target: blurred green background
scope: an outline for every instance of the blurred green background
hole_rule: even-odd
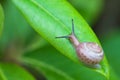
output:
[[[68,0],[68,1],[84,18],[92,28],[96,34],[100,41],[105,52],[105,54],[107,58],[111,68],[112,68],[113,72],[115,72],[116,76],[120,76],[120,8],[120,0]],[[1,0],[0,2],[2,5],[4,12],[5,19],[4,20],[4,25],[2,33],[0,39],[0,55],[1,61],[15,61],[14,59],[18,58],[20,55],[21,57],[24,52],[26,56],[29,52],[43,48],[41,51],[44,49],[43,47],[47,46],[47,48],[51,48],[49,46],[50,44],[43,39],[33,30],[13,4],[10,0]],[[27,69],[34,74],[36,78],[40,79],[44,79],[43,75],[39,76],[33,71],[31,69]],[[27,55],[30,56],[32,55]],[[32,35],[32,39],[31,37]],[[14,56],[15,54],[16,56]],[[17,55],[18,57],[16,57]]]

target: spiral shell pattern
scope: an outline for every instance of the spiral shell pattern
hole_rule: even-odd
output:
[[[85,43],[81,43],[76,47],[76,51],[78,55],[80,60],[85,64],[90,65],[98,64],[103,58],[103,51],[101,47],[96,43],[90,42],[83,42]]]

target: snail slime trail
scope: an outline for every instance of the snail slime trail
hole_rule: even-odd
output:
[[[76,50],[76,52],[80,61],[86,65],[90,66],[91,68],[91,66],[95,68],[101,67],[100,66],[99,64],[100,62],[103,58],[104,54],[103,50],[97,43],[91,42],[79,42],[75,35],[74,28],[74,23],[72,18],[72,33],[71,34],[67,36],[63,36],[57,37],[55,38],[68,38],[70,41],[74,46]]]

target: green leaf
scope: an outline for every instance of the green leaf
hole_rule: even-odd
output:
[[[50,43],[58,50],[64,55],[68,57],[70,59],[76,62],[76,63],[80,63],[80,62],[77,56],[74,48],[71,44],[67,39],[57,39],[55,38],[56,36],[67,35],[71,33],[71,20],[73,17],[75,26],[75,32],[77,37],[79,41],[84,42],[96,42],[100,44],[97,38],[91,29],[86,22],[78,12],[65,0],[52,0],[52,3],[51,0],[16,0],[12,0],[18,9],[19,9],[26,19],[37,32],[45,39]],[[109,71],[108,65],[105,56],[104,58],[100,64],[101,64],[102,68],[100,69],[92,69],[95,71],[99,72],[105,76],[108,77]]]
[[[1,35],[3,27],[4,17],[4,15],[3,10],[1,4],[0,5],[0,37]]]
[[[113,31],[109,33],[101,39],[103,46],[103,47],[106,52],[106,53],[110,66],[112,66],[113,70],[117,73],[115,74],[119,74],[117,75],[120,76],[120,70],[119,66],[120,66],[119,60],[120,54],[120,47],[119,49],[120,43],[120,31],[118,30],[111,30]]]
[[[86,0],[67,0],[80,12],[78,13],[82,13],[81,14],[84,18],[90,25],[94,23],[99,16],[103,8],[104,2],[104,0],[94,0],[90,1]],[[91,25],[91,27],[92,27],[92,26]]]
[[[7,80],[3,73],[3,72],[0,67],[0,80]]]
[[[2,76],[2,79],[0,80],[35,80],[35,78],[29,73],[24,69],[20,67],[17,65],[9,63],[0,63],[0,79]]]
[[[41,72],[46,76],[47,80],[74,80],[72,78],[63,72],[58,69],[57,69],[54,67],[43,62],[38,61],[33,59],[27,58],[26,57],[23,61],[27,64],[28,64],[30,68],[31,66],[34,70],[34,68],[40,72]]]
[[[29,64],[28,67],[30,67],[30,64],[32,68],[33,66],[32,70],[35,69],[37,69],[38,72],[41,72],[42,70],[43,75],[49,79],[57,80],[59,79],[64,80],[68,79],[66,80],[90,80],[88,79],[95,80],[106,80],[105,76],[102,75],[94,71],[81,66],[81,65],[75,63],[69,59],[64,56],[60,54],[59,53],[58,51],[51,46],[49,45],[50,46],[45,46],[42,48],[36,50],[32,52],[29,52],[25,55],[24,56],[21,61],[23,61],[24,64]],[[58,76],[61,76],[61,78],[59,77],[58,79]],[[87,74],[87,78],[86,76]]]
[[[112,68],[110,68],[111,72],[110,73],[110,80],[119,80],[120,79],[119,75],[118,75],[114,72]]]
[[[5,49],[7,45],[8,46],[10,45],[8,44],[15,43],[16,40],[19,44],[20,43],[24,44],[25,40],[29,38],[29,36],[33,36],[32,32],[33,34],[33,29],[30,27],[29,26],[25,19],[23,17],[20,13],[16,8],[15,5],[12,4],[11,0],[6,0],[1,3],[3,7],[4,11],[5,18],[4,23],[4,27],[3,31],[0,41],[1,46],[0,44],[0,49]],[[17,46],[19,46],[18,43]],[[30,38],[29,41],[31,40]],[[1,16],[0,18],[2,18]]]

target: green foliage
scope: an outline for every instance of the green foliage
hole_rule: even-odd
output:
[[[120,69],[119,68],[120,62],[119,64],[119,59],[120,53],[119,55],[120,51],[120,48],[119,50],[120,42],[119,44],[120,38],[120,32],[117,30],[112,31],[114,32],[109,33],[109,37],[108,35],[106,39],[106,36],[103,37],[104,42],[103,40],[102,43],[107,54],[106,54],[110,64],[114,71],[118,73],[116,74],[120,74]]]
[[[35,80],[35,78],[30,75],[32,74],[30,74],[24,69],[17,65],[8,63],[0,63],[0,79],[3,80],[17,80],[15,79],[20,80]]]
[[[1,4],[0,5],[0,36],[1,38],[2,28],[3,28],[4,16],[3,10]]]
[[[95,80],[117,80],[118,76],[116,75],[115,70],[110,68],[111,72],[111,74],[109,70],[109,66],[106,59],[106,55],[104,58],[100,63],[101,68],[96,68],[94,69],[82,64],[79,60],[77,56],[74,48],[70,42],[66,39],[57,39],[54,37],[65,35],[69,35],[71,32],[71,25],[72,27],[71,19],[74,19],[75,31],[76,36],[80,42],[95,42],[99,44],[100,46],[100,43],[96,36],[90,27],[87,23],[87,22],[91,24],[96,18],[100,13],[101,7],[102,9],[103,2],[99,0],[97,1],[94,0],[89,3],[90,2],[83,1],[81,0],[77,2],[78,1],[67,0],[69,1],[63,0],[11,0],[13,1],[8,0],[2,2],[4,13],[3,13],[1,5],[0,8],[0,14],[1,16],[5,15],[4,30],[1,29],[3,26],[4,17],[0,17],[0,31],[3,31],[2,36],[0,42],[0,57],[1,61],[0,66],[0,80],[33,80],[37,79],[37,78],[36,74],[41,76],[41,74],[48,80],[90,80],[88,79]],[[23,68],[23,66],[20,66],[21,64],[27,67],[26,69]],[[31,69],[32,71],[30,72],[26,70],[27,69]],[[78,5],[79,2],[82,5]],[[99,2],[99,5],[95,4]],[[111,52],[107,52],[107,56],[109,53]],[[31,72],[34,71],[35,73]]]
[[[94,23],[99,16],[103,8],[104,0],[90,0],[92,1],[86,0],[67,0],[80,12],[78,13],[82,13],[81,14],[84,18],[90,25]],[[99,4],[98,5],[98,3],[99,3]],[[92,27],[92,26],[91,25],[91,27]]]
[[[3,1],[2,5],[3,4],[5,18],[4,23],[4,28],[2,32],[3,32],[0,40],[0,46],[1,44],[0,49],[0,50],[5,49],[6,46],[8,46],[8,44],[14,43],[16,44],[17,42],[18,47],[25,42],[26,42],[26,39],[27,41],[29,35],[33,35],[30,33],[33,32],[32,30],[27,23],[20,13],[18,11],[14,5],[13,5],[11,1],[7,0],[8,1]],[[1,16],[0,18],[2,18]]]
[[[44,38],[48,41],[58,50],[64,55],[68,57],[72,60],[78,63],[79,63],[79,61],[77,57],[74,49],[70,42],[67,40],[58,40],[54,38],[57,36],[67,34],[71,32],[71,27],[70,20],[73,18],[75,21],[75,29],[77,36],[80,41],[87,41],[94,42],[98,42],[98,41],[95,35],[89,27],[88,25],[76,10],[67,2],[63,0],[57,1],[56,0],[52,1],[52,2],[48,0],[46,1],[43,0],[39,1],[40,0],[32,1],[33,0],[29,1],[20,0],[22,1],[13,0],[13,1],[17,7],[22,13],[27,20],[38,33]],[[104,76],[108,77],[108,71],[106,74],[107,68],[108,70],[107,64],[105,58],[104,59],[102,62],[102,67],[104,68],[99,69],[95,69],[95,71],[97,71],[104,75]],[[78,34],[83,35],[85,36],[78,36]],[[55,8],[53,7],[56,6]],[[64,43],[64,48],[63,46]],[[70,13],[72,14],[69,14]]]
[[[96,80],[106,80],[106,78],[98,73],[99,72],[95,72],[78,64],[75,63],[69,59],[62,55],[55,49],[51,46],[50,45],[46,46],[43,46],[45,47],[36,50],[32,52],[28,52],[24,57],[22,60],[23,60],[23,62],[28,64],[32,66],[30,67],[36,67],[38,71],[42,71],[45,76],[47,76],[48,79],[54,80],[55,79],[56,80],[57,77],[59,79],[53,72],[54,71],[54,73],[58,73],[56,74],[63,77],[59,78],[65,80],[84,80],[82,79],[89,80],[89,79]],[[53,70],[52,72],[50,72],[50,70]],[[51,79],[51,77],[54,77],[54,79],[53,78]],[[46,71],[47,69],[47,73]],[[87,74],[87,78],[86,76]]]

